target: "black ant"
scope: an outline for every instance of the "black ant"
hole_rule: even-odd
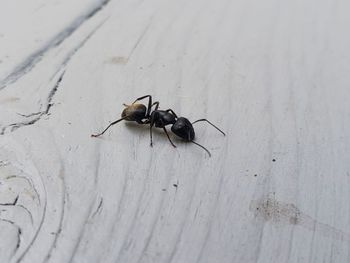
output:
[[[159,106],[159,101],[152,103],[152,99],[151,95],[147,95],[137,99],[130,105],[124,104],[125,108],[122,113],[122,118],[118,120],[113,122],[109,125],[100,133],[95,135],[90,135],[93,137],[97,137],[103,134],[113,125],[123,120],[130,121],[134,121],[140,124],[150,124],[150,145],[153,146],[152,134],[152,130],[153,126],[158,128],[162,128],[166,134],[168,139],[174,148],[176,146],[171,140],[165,126],[172,125],[171,129],[173,133],[187,142],[191,142],[202,148],[211,156],[210,152],[203,146],[194,141],[195,135],[193,124],[198,122],[205,121],[211,125],[219,131],[225,136],[225,133],[216,126],[206,119],[200,119],[195,121],[191,123],[187,118],[181,117],[177,117],[176,113],[172,109],[162,110],[158,110]],[[149,97],[148,107],[142,104],[136,103],[138,101]],[[155,106],[155,108],[152,112],[152,106]]]

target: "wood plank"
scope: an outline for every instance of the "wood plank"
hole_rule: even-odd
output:
[[[6,262],[350,262],[350,164],[348,157],[350,153],[349,54],[350,36],[348,32],[350,3],[346,1],[313,0],[280,2],[276,0],[256,1],[231,0],[203,1],[118,0],[60,1],[31,0],[23,4],[18,0],[0,3],[0,257]],[[90,134],[100,131],[110,122],[118,119],[125,104],[145,94],[152,94],[162,109],[172,108],[179,115],[194,120],[206,117],[226,132],[225,137],[205,123],[195,124],[196,141],[209,149],[212,154],[211,158],[200,148],[172,137],[177,148],[171,146],[162,130],[154,131],[154,146],[149,148],[149,127],[120,122],[100,138],[91,138]]]

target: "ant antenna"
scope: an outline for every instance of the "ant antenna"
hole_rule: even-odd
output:
[[[208,153],[209,157],[211,157],[211,153],[208,151],[210,150],[208,150],[203,146],[193,141],[190,141],[203,149]]]
[[[109,124],[101,133],[97,134],[91,134],[91,137],[98,137],[104,134],[110,127],[123,120],[129,117],[130,116],[127,116],[123,117],[120,119]]]
[[[193,122],[192,123],[192,124],[202,121],[206,121],[207,122],[219,131],[225,136],[226,134],[220,129],[208,120],[206,119],[201,119],[197,120]]]

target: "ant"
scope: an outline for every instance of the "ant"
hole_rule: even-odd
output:
[[[124,104],[125,108],[122,113],[122,118],[118,120],[113,122],[109,125],[100,133],[95,135],[90,135],[93,137],[97,137],[103,134],[113,125],[123,120],[130,121],[134,121],[140,124],[150,124],[150,146],[153,146],[152,131],[153,125],[157,128],[162,128],[166,134],[168,139],[172,146],[176,148],[176,145],[172,142],[165,126],[172,125],[171,130],[173,133],[187,142],[191,142],[202,148],[211,156],[211,153],[203,146],[194,141],[195,135],[193,124],[198,122],[205,121],[211,125],[219,131],[225,136],[225,133],[207,119],[200,119],[195,121],[191,123],[187,118],[183,117],[178,117],[175,112],[171,109],[163,110],[158,110],[159,106],[159,101],[152,103],[152,95],[147,95],[142,97],[138,98],[130,105]],[[148,103],[148,107],[142,104],[136,103],[138,101],[147,98],[149,99]],[[155,106],[155,108],[152,112],[152,106]]]

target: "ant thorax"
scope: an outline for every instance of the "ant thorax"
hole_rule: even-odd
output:
[[[166,111],[161,110],[157,110],[153,112],[152,113],[151,119],[151,123],[154,122],[156,128],[162,128],[168,125],[173,124],[176,122],[176,119],[174,115]]]

